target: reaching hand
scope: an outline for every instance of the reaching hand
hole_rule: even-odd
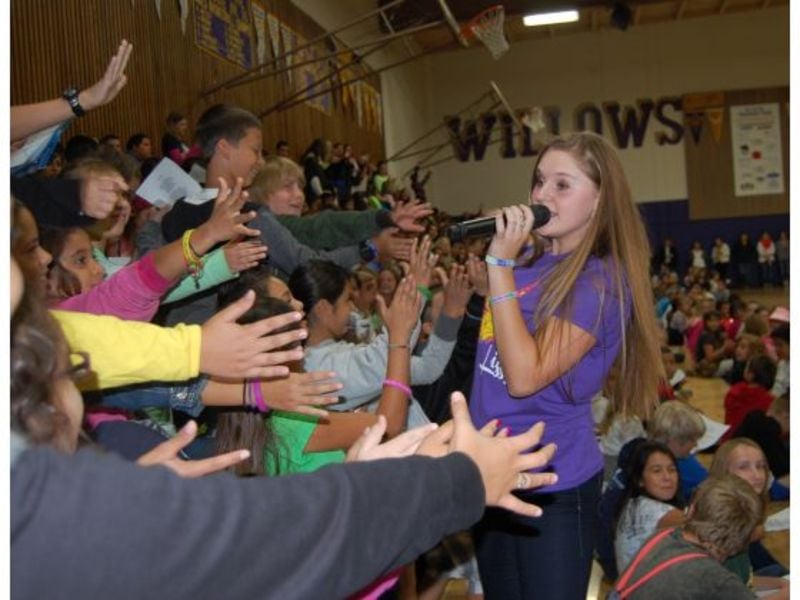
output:
[[[80,93],[79,100],[84,110],[91,110],[108,103],[115,98],[128,81],[125,71],[133,46],[127,40],[122,40],[116,53],[112,58],[102,78],[89,88]]]
[[[390,440],[382,444],[380,442],[386,432],[387,422],[385,416],[380,415],[374,425],[367,427],[362,435],[348,450],[345,462],[376,460],[390,458],[398,458],[412,455],[417,452],[421,443],[437,429],[437,425],[433,423],[427,424],[410,430],[396,436]]]
[[[413,243],[412,239],[396,235],[398,228],[387,228],[371,238],[376,248],[379,262],[384,262],[389,259],[402,260],[409,260],[411,247]]]
[[[248,228],[244,225],[256,216],[255,210],[244,214],[240,212],[248,196],[247,192],[242,190],[243,178],[237,178],[235,186],[232,190],[223,178],[219,178],[219,193],[215,201],[213,212],[207,221],[197,228],[192,238],[195,248],[202,254],[217,243],[229,240],[239,236],[250,237],[259,236],[261,232],[257,229]]]
[[[275,350],[307,337],[307,332],[304,328],[273,335],[268,335],[274,331],[302,319],[301,313],[291,312],[244,325],[235,322],[251,308],[255,299],[255,294],[251,289],[241,298],[217,313],[202,326],[202,335],[200,355],[200,371],[213,376],[232,378],[262,378],[287,376],[290,370],[283,364],[304,358],[302,348],[281,351]]]
[[[481,296],[486,297],[489,292],[489,285],[487,268],[485,262],[474,255],[470,253],[466,265],[469,280],[474,289],[474,292]]]
[[[224,248],[225,257],[229,270],[234,273],[238,273],[257,266],[267,255],[267,247],[259,240],[253,241],[242,241],[229,243]]]
[[[110,227],[101,234],[101,240],[115,240],[120,238],[123,234],[131,214],[131,206],[128,200],[124,199],[120,199],[116,207],[112,212],[111,216],[114,220]]]
[[[447,315],[451,317],[456,318],[463,316],[468,302],[473,292],[467,273],[466,267],[456,264],[452,265],[444,290],[444,305],[442,311]]]
[[[544,424],[540,422],[523,434],[511,437],[500,436],[490,437],[476,431],[471,421],[464,396],[456,391],[451,397],[451,408],[453,416],[453,435],[449,445],[449,452],[463,452],[473,459],[480,470],[485,489],[487,505],[497,506],[528,516],[541,516],[542,510],[537,506],[526,503],[510,493],[514,490],[527,489],[554,484],[558,477],[553,473],[528,473],[532,469],[542,467],[550,461],[556,449],[555,444],[549,444],[533,452],[527,452],[539,444],[544,430]]]
[[[146,467],[160,465],[167,467],[178,475],[185,478],[195,478],[222,471],[250,457],[250,452],[246,450],[239,450],[201,460],[183,460],[178,456],[179,452],[195,439],[197,432],[197,424],[192,420],[187,423],[174,437],[158,445],[154,449],[139,457],[136,464]]]
[[[410,338],[419,316],[421,301],[421,295],[416,288],[413,275],[402,279],[395,292],[391,305],[386,312],[384,322],[389,332],[390,343],[408,344]]]
[[[406,232],[419,233],[425,231],[425,225],[416,222],[434,213],[430,204],[417,201],[412,201],[405,203],[397,203],[391,213],[392,220],[399,229]]]
[[[415,238],[412,245],[410,255],[410,273],[418,284],[426,287],[430,286],[431,272],[437,261],[437,255],[430,252],[431,244],[430,238],[426,235],[420,244]]]
[[[84,214],[95,219],[104,219],[110,216],[115,207],[129,188],[121,175],[97,175],[89,173],[82,179],[80,196],[81,210]]]
[[[338,403],[338,397],[334,394],[343,388],[343,384],[335,380],[336,372],[320,372],[290,373],[287,377],[279,378],[270,378],[261,382],[264,400],[270,408],[320,417],[326,417],[328,412],[315,406]]]

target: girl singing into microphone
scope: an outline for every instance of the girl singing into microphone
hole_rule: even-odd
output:
[[[542,518],[521,518],[501,510],[488,510],[476,530],[477,557],[487,599],[579,600],[586,597],[593,550],[593,534],[602,479],[603,461],[593,430],[591,399],[602,387],[612,364],[618,361],[620,369],[614,397],[623,413],[647,414],[657,401],[657,383],[661,370],[659,338],[648,274],[649,242],[617,154],[601,137],[588,132],[552,140],[540,153],[534,169],[530,203],[547,206],[552,218],[535,232],[533,250],[525,249],[535,222],[529,205],[505,207],[496,219],[497,230],[487,254],[491,298],[482,320],[471,401],[472,416],[478,426],[496,418],[513,433],[523,431],[539,420],[547,423],[543,443],[555,442],[558,448],[552,464],[559,482],[534,494],[519,493],[544,509]]]

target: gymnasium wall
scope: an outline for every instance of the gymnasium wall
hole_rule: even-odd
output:
[[[497,82],[514,109],[536,106],[548,107],[557,114],[561,133],[577,129],[576,115],[583,107],[602,115],[603,134],[613,140],[613,124],[606,105],[617,102],[623,121],[627,106],[636,108],[638,117],[643,113],[637,103],[651,101],[655,106],[641,137],[641,147],[636,147],[633,135],[628,136],[628,147],[619,149],[637,201],[650,202],[688,199],[684,139],[674,144],[658,144],[661,134],[671,135],[675,131],[654,118],[657,109],[667,121],[682,122],[683,116],[674,101],[689,93],[783,86],[789,85],[789,8],[772,9],[706,18],[694,18],[654,25],[633,26],[626,31],[607,30],[512,44],[510,51],[497,62],[482,48],[432,55],[416,66],[430,83],[426,101],[385,112],[387,120],[405,124],[425,113],[428,121],[425,128],[406,127],[404,138],[386,149],[388,155],[487,91],[490,79]],[[521,155],[522,145],[517,138],[513,144],[516,158],[501,158],[502,143],[487,147],[483,160],[451,161],[435,167],[427,191],[440,207],[453,212],[525,201],[533,158]],[[436,139],[445,139],[443,130]]]
[[[160,19],[152,0],[15,0],[11,5],[11,98],[14,105],[58,97],[68,85],[88,86],[99,78],[123,36],[134,44],[134,50],[127,72],[129,79],[127,86],[113,103],[78,120],[65,134],[83,133],[98,136],[114,131],[124,139],[138,131],[150,133],[158,150],[166,116],[171,109],[184,112],[193,123],[208,106],[220,102],[237,104],[258,114],[286,96],[290,85],[286,75],[281,75],[202,97],[201,91],[243,72],[244,68],[197,47],[194,36],[195,0],[190,0],[185,36],[181,31],[178,1],[162,1]],[[267,116],[264,120],[265,148],[273,153],[277,139],[289,139],[294,155],[299,155],[315,136],[346,141],[376,156],[382,156],[384,146],[382,133],[359,126],[351,104],[349,110],[337,105],[328,114],[305,105]],[[262,5],[307,39],[315,38],[323,30],[288,0],[259,0]],[[379,90],[380,82],[376,75],[367,80]],[[251,1],[237,1],[230,4],[249,6]],[[224,5],[221,1],[211,0],[211,4]]]

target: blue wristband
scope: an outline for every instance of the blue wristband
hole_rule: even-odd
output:
[[[487,254],[485,257],[485,261],[488,265],[504,267],[512,267],[516,266],[516,261],[513,259],[503,259]]]

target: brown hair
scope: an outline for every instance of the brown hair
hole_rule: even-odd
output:
[[[49,227],[41,229],[40,236],[40,245],[53,257],[47,269],[48,285],[51,289],[51,294],[59,298],[68,298],[82,293],[81,283],[75,275],[62,266],[60,258],[64,251],[64,247],[69,237],[83,229],[79,228],[55,228]]]
[[[743,550],[748,542],[753,530],[759,522],[764,509],[762,500],[758,497],[749,484],[740,478],[729,475],[711,476],[699,486],[694,495],[688,521],[684,527],[686,531],[694,534],[707,549],[719,559],[723,560]]]
[[[21,301],[11,320],[10,377],[11,381],[10,400],[11,428],[24,434],[33,444],[46,444],[68,452],[72,447],[69,417],[54,405],[55,384],[59,376],[59,370],[65,361],[59,359],[65,356],[67,345],[61,329],[44,305],[35,289],[27,285]]]
[[[731,455],[735,449],[742,446],[746,446],[758,450],[764,458],[766,465],[766,458],[763,451],[760,446],[749,438],[739,437],[728,440],[720,445],[714,455],[709,471],[709,475],[719,477],[725,475],[730,475],[729,471],[731,464]],[[768,483],[769,475],[769,468],[767,465],[765,474],[766,476],[764,489],[760,494],[765,510],[769,499],[769,487]]]
[[[658,406],[648,424],[648,432],[651,439],[667,444],[671,439],[683,444],[698,439],[705,433],[706,427],[699,412],[683,402],[676,400],[668,400]]]
[[[620,326],[624,333],[619,361],[621,374],[617,381],[613,399],[621,404],[619,412],[626,417],[630,412],[646,419],[656,405],[658,382],[664,373],[660,354],[658,324],[653,311],[654,300],[649,275],[650,246],[642,219],[634,201],[619,156],[601,136],[586,131],[553,140],[542,149],[533,170],[534,183],[541,159],[551,150],[563,151],[571,155],[599,189],[599,201],[587,234],[575,250],[546,276],[541,300],[534,315],[535,322],[540,325],[553,315],[570,313],[575,282],[590,256],[599,257],[611,274],[615,289],[597,289],[602,301],[619,302]],[[631,306],[630,323],[625,323],[625,287],[630,290]],[[543,345],[544,340],[535,336],[538,345]],[[558,336],[566,335],[563,327]]]
[[[265,204],[269,195],[276,192],[289,179],[297,179],[299,185],[302,189],[306,184],[303,170],[299,165],[290,159],[278,156],[273,156],[265,159],[263,164],[255,176],[251,185],[248,189],[249,197],[252,201],[261,204]]]
[[[279,443],[272,429],[269,417],[250,408],[242,407],[218,413],[217,427],[215,439],[215,450],[220,454],[244,448],[249,449],[251,454],[250,459],[230,467],[231,471],[240,476],[256,476],[265,474],[265,461],[271,461],[274,471],[278,471],[279,461]],[[288,304],[280,300],[267,296],[259,286],[256,290],[256,299],[252,307],[237,321],[241,324],[251,323],[261,319],[293,311]],[[301,326],[298,322],[289,324],[272,332],[279,333],[295,329]],[[284,350],[296,347],[300,342],[295,342],[279,350]]]

